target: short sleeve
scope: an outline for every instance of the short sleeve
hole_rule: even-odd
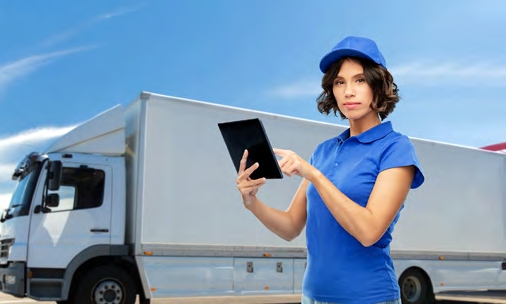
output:
[[[379,172],[387,169],[404,166],[408,166],[412,165],[415,166],[416,170],[414,178],[410,188],[415,189],[419,187],[423,184],[425,178],[413,145],[407,136],[402,136],[397,140],[389,145],[387,147],[383,152],[381,158],[379,168]]]

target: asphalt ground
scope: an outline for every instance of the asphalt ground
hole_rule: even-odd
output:
[[[504,292],[468,293],[449,293],[442,295],[438,295],[438,304],[485,304],[506,304],[506,291]],[[287,303],[283,297],[274,297],[275,302],[271,301],[273,297],[265,297],[259,296],[257,297],[249,297],[242,300],[235,298],[222,298],[218,299],[202,298],[194,298],[163,300],[158,300],[152,301],[153,304],[170,303],[227,303],[225,304],[234,303]],[[0,292],[0,304],[31,304],[35,303],[54,304],[57,302],[39,302],[25,298],[21,299]]]

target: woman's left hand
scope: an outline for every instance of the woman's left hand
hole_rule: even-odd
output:
[[[275,154],[281,156],[281,158],[278,162],[281,170],[284,174],[288,176],[297,175],[309,180],[317,173],[317,169],[312,166],[293,151],[274,148],[273,150]]]

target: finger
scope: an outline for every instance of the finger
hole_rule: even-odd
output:
[[[258,162],[254,164],[247,169],[245,171],[244,169],[246,162],[246,158],[243,157],[243,161],[242,159],[241,162],[245,161],[243,162],[245,163],[240,165],[243,166],[243,170],[238,173],[239,174],[237,179],[236,181],[238,184],[244,180],[251,180],[249,177],[255,169],[256,170],[259,166]],[[247,157],[247,152],[246,155]]]
[[[256,180],[245,181],[243,182],[238,185],[238,187],[242,192],[242,189],[255,186],[264,184],[266,183],[266,179],[264,178],[254,179]]]
[[[289,160],[289,158],[282,158],[282,159],[278,161],[278,163],[281,169],[286,165]]]
[[[283,156],[287,153],[285,153],[286,151],[282,149],[274,148],[273,149],[274,154],[281,156]]]
[[[257,189],[264,185],[264,183],[260,183],[262,184],[252,185],[251,185],[248,187],[241,188],[240,191],[243,195],[247,195],[248,194],[252,191]]]
[[[287,171],[290,175],[290,176],[294,174],[298,174],[299,164],[297,163],[292,163],[291,165],[287,167]]]
[[[256,170],[259,166],[258,162],[251,166],[246,170],[239,175],[236,181],[237,184],[241,183],[244,181],[251,181],[250,175]]]
[[[289,160],[291,161],[289,161],[284,165],[282,170],[287,176],[291,177],[293,174],[294,169],[293,171],[294,166],[296,169],[297,165],[297,162],[292,159]]]
[[[247,195],[253,191],[256,190],[265,184],[265,180],[263,181],[256,180],[249,182],[241,185],[239,188],[240,192],[244,195]]]
[[[286,168],[288,168],[293,162],[293,160],[288,158],[288,159],[281,164],[280,167],[282,170],[286,170]]]
[[[249,152],[245,149],[245,150],[243,154],[241,161],[240,159],[240,164],[239,168],[238,175],[240,175],[244,172],[246,165],[248,153]]]
[[[259,167],[259,163],[257,162],[255,163],[243,172],[243,175],[247,175],[245,176],[248,177]]]

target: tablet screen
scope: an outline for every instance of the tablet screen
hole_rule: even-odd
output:
[[[273,151],[263,125],[259,118],[218,123],[219,128],[224,140],[236,170],[238,172],[241,160],[245,149],[249,150],[246,168],[248,168],[256,162],[260,165],[250,176],[251,179],[256,179],[264,177],[268,179],[279,179],[284,177],[279,167],[278,161]]]

